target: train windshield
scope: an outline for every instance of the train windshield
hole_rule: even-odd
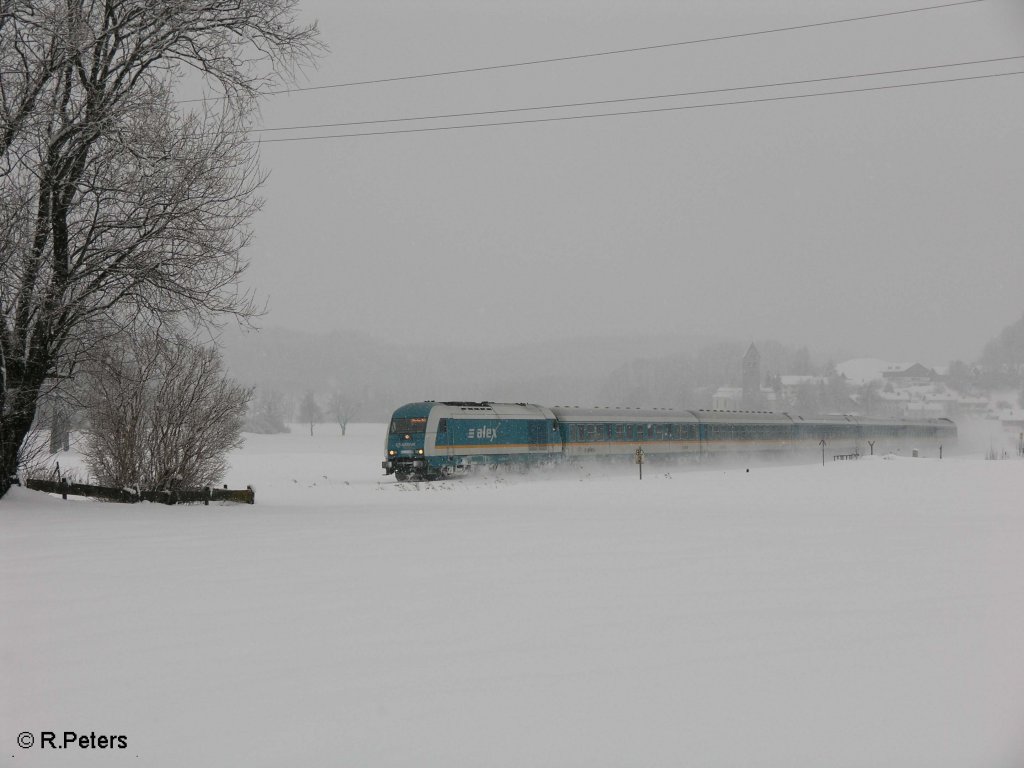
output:
[[[403,433],[407,434],[412,433],[423,433],[426,429],[427,417],[415,417],[413,418],[397,418],[392,420],[389,433],[394,434]]]

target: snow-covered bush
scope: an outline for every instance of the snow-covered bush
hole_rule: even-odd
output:
[[[182,487],[202,487],[216,483],[226,473],[226,453],[242,444],[240,435],[252,391],[233,382],[225,374],[218,350],[199,346],[179,336],[169,339],[150,334],[125,340],[121,346],[108,348],[90,373],[90,386],[85,399],[90,424],[82,451],[92,472],[103,486],[136,486],[146,490]]]

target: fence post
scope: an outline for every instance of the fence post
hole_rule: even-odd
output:
[[[66,480],[62,477],[60,480],[60,484],[62,497],[63,500],[67,500],[67,488],[68,484]]]
[[[205,495],[204,493],[204,505],[209,507],[210,500],[212,496],[212,489],[209,485],[204,488]]]

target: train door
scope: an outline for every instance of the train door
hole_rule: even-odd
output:
[[[548,427],[548,422],[536,420],[532,420],[528,422],[528,451],[543,451],[547,450],[548,439],[547,435]]]
[[[443,452],[446,457],[451,458],[454,454],[454,447],[452,441],[452,433],[449,427],[449,419],[445,418],[441,418],[438,422],[435,445],[439,453]]]

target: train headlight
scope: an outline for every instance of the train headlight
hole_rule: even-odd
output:
[[[424,449],[420,448],[422,449],[418,449],[417,452],[419,455],[423,455],[424,453]]]
[[[396,455],[396,451],[394,450],[389,450],[388,453],[389,456],[394,456]]]

